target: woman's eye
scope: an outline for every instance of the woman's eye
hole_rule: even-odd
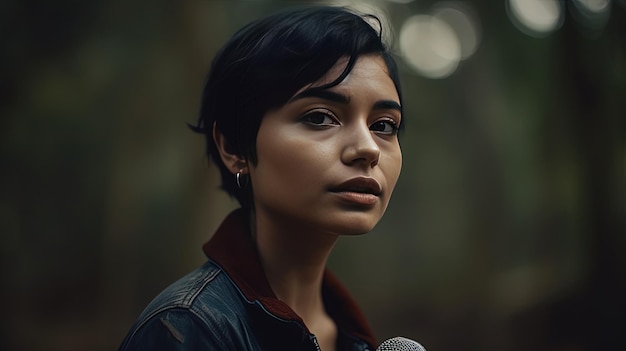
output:
[[[398,130],[398,127],[396,122],[392,120],[382,120],[376,122],[370,126],[370,130],[382,134],[387,134],[392,135],[397,134]]]
[[[325,111],[314,111],[307,114],[301,118],[302,122],[315,126],[329,126],[338,124],[330,113]]]

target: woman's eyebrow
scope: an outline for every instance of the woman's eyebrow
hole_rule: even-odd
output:
[[[398,102],[391,100],[381,100],[374,103],[374,104],[372,108],[374,110],[396,110],[400,112],[402,112],[402,108],[400,104]]]
[[[314,88],[305,90],[291,98],[289,101],[290,102],[300,99],[312,97],[327,100],[338,103],[344,104],[348,104],[350,101],[350,97],[339,93],[327,90],[321,89],[316,89]],[[393,100],[381,100],[374,103],[372,107],[373,110],[382,110],[389,109],[396,110],[402,112],[401,105],[397,102]]]
[[[301,92],[290,99],[289,102],[304,98],[313,97],[331,101],[344,104],[348,104],[350,101],[350,97],[339,93],[327,90],[312,88],[314,89],[308,89]]]

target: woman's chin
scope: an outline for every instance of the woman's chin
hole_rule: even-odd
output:
[[[366,216],[357,216],[353,215],[346,218],[339,218],[332,223],[328,223],[329,226],[332,227],[332,231],[340,235],[349,236],[356,236],[366,234],[370,232],[374,228],[378,222],[380,218],[372,218],[372,215]]]

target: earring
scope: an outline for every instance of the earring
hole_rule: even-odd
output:
[[[236,182],[239,189],[243,189],[247,187],[249,180],[246,176],[246,175],[241,168],[236,174]],[[242,184],[242,178],[244,178],[245,179],[244,184]]]

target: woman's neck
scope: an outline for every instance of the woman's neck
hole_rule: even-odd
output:
[[[322,299],[322,282],[327,259],[337,239],[336,235],[311,231],[307,226],[300,223],[290,223],[284,220],[275,218],[264,213],[258,213],[251,223],[255,223],[253,230],[262,265],[270,285],[277,297],[293,309],[305,322],[310,329],[321,321],[328,319]]]

